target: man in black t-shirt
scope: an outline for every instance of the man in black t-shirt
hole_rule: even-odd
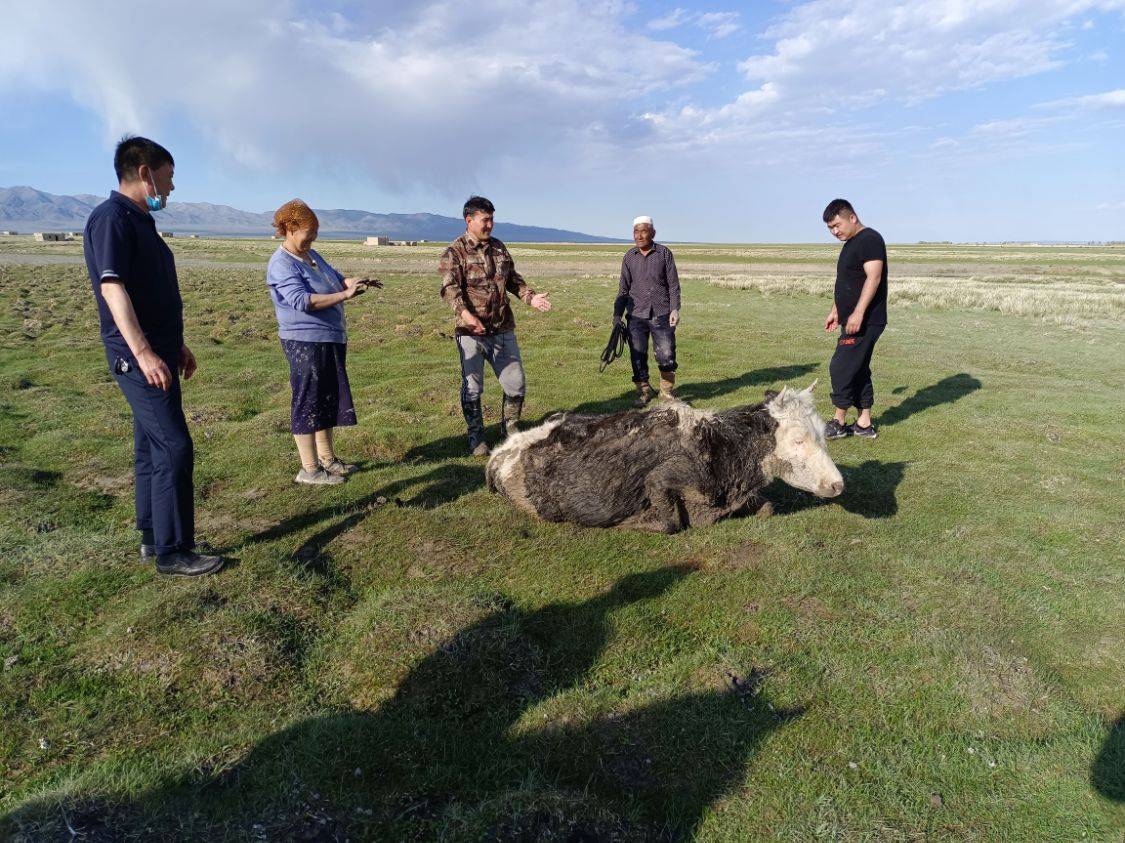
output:
[[[881,234],[860,222],[851,204],[843,199],[835,199],[824,209],[823,220],[834,237],[844,242],[838,259],[833,306],[824,324],[826,332],[841,328],[836,349],[830,364],[831,396],[836,416],[826,424],[825,435],[828,440],[853,435],[873,439],[878,435],[870,419],[874,396],[870,363],[875,344],[887,324],[887,284],[888,272],[886,246]],[[853,405],[859,411],[856,423],[846,424],[847,412]]]

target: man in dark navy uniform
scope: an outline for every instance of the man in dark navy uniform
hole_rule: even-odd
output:
[[[184,342],[182,305],[173,255],[157,231],[151,212],[163,209],[173,188],[174,161],[167,149],[144,137],[125,137],[118,146],[113,160],[120,187],[91,213],[84,232],[84,253],[99,313],[101,334],[109,365],[134,414],[136,526],[141,533],[141,559],[154,559],[159,573],[183,576],[210,574],[223,566],[222,557],[198,554],[194,549],[193,446],[183,411],[179,378],[189,379],[196,370],[196,361]]]

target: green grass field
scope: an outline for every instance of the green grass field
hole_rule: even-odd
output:
[[[325,241],[320,250],[343,269],[379,273],[387,286],[349,303],[349,368],[360,424],[338,435],[339,453],[363,466],[343,487],[309,490],[292,485],[298,462],[288,427],[288,377],[263,279],[269,241],[176,241],[189,337],[201,368],[184,393],[195,444],[198,533],[232,560],[224,573],[196,582],[164,579],[139,561],[132,521],[130,413],[102,357],[91,296],[78,244],[34,244],[23,238],[0,241],[0,838],[18,840],[1004,840],[1122,840],[1125,828],[1125,248],[892,247],[892,319],[875,356],[877,442],[846,440],[829,445],[848,485],[843,497],[827,503],[775,483],[773,518],[734,519],[672,537],[536,523],[483,489],[483,463],[465,456],[451,315],[437,296],[436,246],[383,250]],[[679,342],[681,396],[702,408],[760,401],[765,388],[821,381],[819,403],[827,415],[827,363],[834,341],[820,329],[829,301],[836,246],[680,246],[685,305]],[[518,266],[556,305],[545,316],[515,304],[529,385],[526,418],[533,422],[558,409],[616,410],[628,405],[628,360],[596,371],[608,332],[620,247],[513,246]],[[486,421],[496,424],[500,392],[490,373],[486,381]]]

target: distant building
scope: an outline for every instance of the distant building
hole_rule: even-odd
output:
[[[39,242],[59,242],[64,241],[68,238],[66,234],[59,232],[34,232],[34,239]]]
[[[79,231],[71,231],[65,233],[65,239],[83,239],[83,232]]]
[[[188,235],[189,239],[197,239],[201,238],[199,234],[192,234]]]
[[[13,230],[0,230],[0,236],[14,236],[18,235],[18,232]]]
[[[160,231],[159,234],[161,238],[168,239],[172,239],[174,236],[174,232],[168,231]]]
[[[390,245],[390,241],[388,237],[384,236],[367,236],[364,243],[365,246],[386,246]]]

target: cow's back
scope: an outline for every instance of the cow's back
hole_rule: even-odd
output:
[[[489,487],[504,493],[522,508],[548,521],[571,521],[587,526],[612,526],[630,518],[647,506],[646,482],[655,470],[666,470],[669,465],[691,466],[695,464],[682,424],[682,415],[673,409],[663,408],[647,412],[628,411],[608,416],[590,415],[568,415],[520,435],[528,437],[525,442],[513,441],[510,453],[507,444],[497,451],[489,466]]]

